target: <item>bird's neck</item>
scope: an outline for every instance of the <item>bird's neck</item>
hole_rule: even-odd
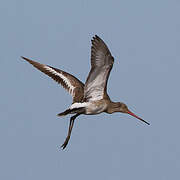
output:
[[[114,102],[110,101],[109,105],[108,103],[107,111],[106,112],[110,114],[115,112],[119,112],[117,111],[119,106],[119,102]]]

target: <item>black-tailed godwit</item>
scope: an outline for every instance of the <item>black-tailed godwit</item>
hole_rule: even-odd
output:
[[[91,53],[91,69],[87,78],[85,84],[78,79],[72,75],[59,69],[46,65],[36,62],[27,58],[23,57],[22,58],[27,61],[39,70],[49,76],[64,87],[73,97],[73,102],[69,108],[63,112],[58,114],[58,116],[64,116],[70,114],[75,114],[70,119],[68,134],[64,142],[61,147],[64,149],[67,145],[70,138],[74,122],[77,117],[82,114],[91,115],[99,114],[100,113],[105,112],[109,114],[116,112],[127,113],[144,122],[149,125],[149,123],[137,116],[128,109],[127,105],[121,102],[112,102],[110,98],[107,93],[107,84],[108,78],[114,63],[114,59],[109,50],[107,46],[102,39],[95,35],[92,40]]]

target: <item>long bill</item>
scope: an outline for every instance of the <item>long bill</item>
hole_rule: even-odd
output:
[[[146,121],[135,115],[135,114],[128,110],[127,113],[131,115],[132,116],[133,116],[138,119],[149,125],[151,124]]]

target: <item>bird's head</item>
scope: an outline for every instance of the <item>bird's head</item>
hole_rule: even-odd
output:
[[[111,113],[115,112],[119,112],[128,114],[140,120],[149,125],[150,125],[148,122],[139,117],[133,113],[128,109],[127,105],[121,102],[115,102],[117,103],[113,103],[112,108],[112,112]]]

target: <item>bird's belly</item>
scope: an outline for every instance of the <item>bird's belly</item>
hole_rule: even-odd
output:
[[[105,104],[100,104],[102,103],[99,104],[91,102],[86,108],[85,113],[85,114],[89,115],[98,114],[102,112],[104,112],[104,111],[107,107],[107,105]]]

